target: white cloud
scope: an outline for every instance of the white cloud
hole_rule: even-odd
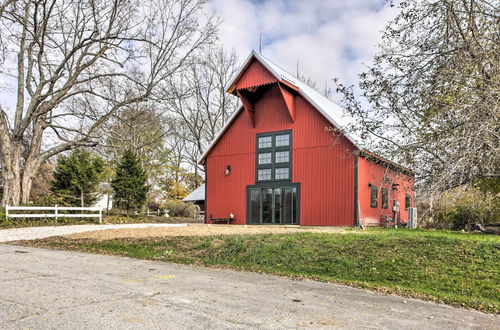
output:
[[[331,0],[327,1],[317,0],[308,1],[298,0],[212,0],[210,6],[223,20],[220,30],[221,41],[226,48],[235,48],[242,61],[251,50],[259,48],[259,34],[262,33],[263,43],[263,55],[295,75],[298,60],[300,73],[315,80],[321,87],[327,82],[332,87],[332,78],[339,77],[345,84],[357,84],[357,74],[364,70],[363,63],[369,64],[376,51],[376,45],[380,42],[381,36],[380,31],[397,13],[396,7],[389,7],[385,0]]]

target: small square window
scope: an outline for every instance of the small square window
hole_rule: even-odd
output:
[[[373,186],[371,186],[370,189],[371,193],[370,200],[370,204],[372,208],[377,208],[378,203],[378,188]]]
[[[275,162],[278,163],[285,163],[289,162],[289,151],[279,151],[281,152],[276,152],[275,157]]]
[[[272,138],[271,136],[268,136],[264,137],[259,137],[258,140],[258,148],[260,149],[267,148],[271,148],[272,146]]]
[[[271,180],[271,169],[261,169],[259,170],[258,171],[258,180],[261,181],[267,180]]]
[[[289,144],[289,139],[290,135],[289,134],[285,134],[283,135],[277,135],[276,138],[276,143],[275,141],[276,147],[284,146],[288,146]]]
[[[276,168],[275,171],[275,178],[276,180],[280,180],[289,179],[289,169],[288,167],[286,168]]]
[[[259,153],[258,158],[258,163],[259,165],[264,164],[271,164],[272,157],[271,155],[273,154],[269,153]]]

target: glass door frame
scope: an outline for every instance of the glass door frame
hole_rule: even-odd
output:
[[[248,185],[246,190],[247,221],[245,222],[250,225],[300,225],[300,183],[272,182],[267,183],[261,183],[254,185]],[[262,223],[262,217],[261,219],[261,223],[253,223],[251,217],[251,207],[252,209],[250,194],[251,189],[273,189],[272,195],[273,215],[274,213],[275,198],[274,189],[281,189],[283,188],[295,188],[295,196],[296,204],[293,210],[293,214],[295,215],[296,223]],[[262,207],[259,208],[262,210]]]

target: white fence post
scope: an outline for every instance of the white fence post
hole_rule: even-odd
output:
[[[6,209],[5,219],[6,221],[9,216],[9,207],[7,204]]]
[[[102,208],[99,208],[99,223],[102,224]]]
[[[55,219],[57,222],[58,218],[58,205],[55,205]]]

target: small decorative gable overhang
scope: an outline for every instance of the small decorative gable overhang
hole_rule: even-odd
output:
[[[244,108],[249,114],[254,128],[255,126],[255,110],[254,105],[262,93],[263,89],[258,88],[265,85],[276,84],[278,87],[289,113],[291,121],[294,122],[295,115],[294,104],[295,103],[293,91],[298,91],[295,87],[289,83],[285,84],[279,81],[277,77],[272,73],[259,61],[255,58],[251,57],[239,72],[232,84],[229,87],[227,91],[239,97],[242,102]]]
[[[256,51],[252,51],[245,61],[243,65],[227,84],[225,89],[228,93],[237,95],[237,90],[250,88],[278,82],[280,80],[278,75],[274,72],[263,62],[258,60]]]
[[[245,68],[240,71],[239,78],[235,80],[234,85],[230,87],[229,93],[236,94],[238,90],[242,90],[247,89],[251,90],[257,87],[269,84],[278,82],[277,78],[266,68],[258,61],[254,60],[249,62],[249,63]]]

